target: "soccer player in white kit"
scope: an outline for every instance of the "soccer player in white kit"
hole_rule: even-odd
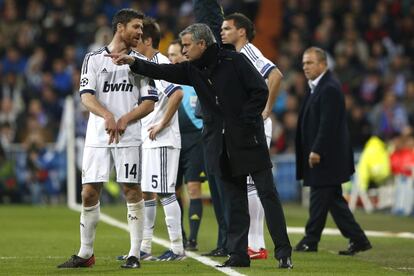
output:
[[[283,76],[274,63],[267,59],[250,41],[254,38],[255,32],[253,23],[245,15],[238,13],[235,13],[225,16],[221,29],[221,36],[223,44],[230,44],[234,45],[237,51],[244,54],[251,62],[260,73],[266,81],[269,89],[269,94],[265,108],[262,113],[267,141],[269,148],[272,135],[272,122],[269,116],[271,112],[280,87],[281,80]],[[250,176],[247,178],[248,190],[248,194],[250,221],[250,225],[248,237],[248,245],[249,243],[248,253],[251,259],[266,259],[268,254],[265,247],[263,231],[264,223],[264,211],[253,181]]]
[[[57,267],[62,268],[90,267],[95,264],[93,245],[95,238],[96,227],[100,217],[100,204],[99,199],[102,187],[102,183],[108,181],[112,166],[116,169],[117,182],[122,184],[123,190],[127,203],[127,218],[130,235],[131,246],[126,261],[121,267],[126,268],[139,268],[140,247],[143,233],[144,211],[144,202],[139,184],[141,169],[141,119],[154,110],[154,104],[158,99],[158,94],[155,88],[150,85],[151,79],[132,73],[128,65],[118,66],[113,64],[112,60],[104,55],[112,53],[124,53],[145,59],[143,56],[131,50],[140,40],[142,33],[142,26],[143,14],[131,9],[122,9],[115,14],[112,23],[114,37],[109,45],[86,55],[81,69],[80,92],[82,102],[90,112],[87,129],[82,168],[82,208],[80,220],[80,226],[81,246],[78,254],[73,256],[67,261]]]
[[[142,259],[153,259],[151,252],[152,248],[151,246],[156,214],[156,201],[155,194],[157,194],[164,209],[166,224],[171,244],[171,248],[155,259],[162,261],[166,261],[181,260],[185,258],[182,235],[181,212],[175,193],[176,180],[178,168],[181,142],[177,111],[183,97],[182,87],[163,80],[155,80],[155,85],[159,93],[159,100],[155,105],[154,111],[142,120],[143,154],[143,162],[142,189],[144,193],[145,205],[145,217],[143,241],[141,247],[141,255]],[[142,40],[135,49],[139,52],[144,55],[152,62],[159,64],[170,63],[167,57],[161,54],[158,50],[159,43],[161,38],[160,28],[154,19],[148,17],[144,19]]]

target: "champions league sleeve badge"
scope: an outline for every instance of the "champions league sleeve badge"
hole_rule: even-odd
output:
[[[88,78],[82,78],[80,82],[80,86],[83,87],[85,87],[88,83]]]

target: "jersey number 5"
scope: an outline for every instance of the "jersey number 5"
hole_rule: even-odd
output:
[[[152,186],[154,189],[157,188],[158,184],[158,175],[152,175],[152,180],[151,178]]]

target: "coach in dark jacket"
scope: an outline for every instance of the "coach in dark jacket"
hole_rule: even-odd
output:
[[[363,231],[355,220],[342,194],[342,183],[349,181],[350,177],[354,172],[354,164],[346,118],[344,99],[339,83],[327,68],[327,61],[326,54],[321,48],[311,47],[304,52],[303,59],[303,67],[305,75],[309,82],[309,88],[300,111],[297,127],[296,142],[296,162],[297,180],[304,179],[304,186],[311,186],[310,203],[310,216],[306,225],[305,236],[294,249],[302,252],[317,251],[317,246],[329,211],[342,234],[350,240],[348,250],[338,252],[343,255],[352,255],[358,252],[370,249],[371,245]]]
[[[220,175],[224,183],[230,207],[230,225],[228,233],[228,245],[231,256],[222,266],[250,266],[250,260],[247,254],[249,221],[246,178],[249,173],[256,183],[261,183],[257,189],[265,211],[266,220],[273,240],[275,244],[275,254],[281,268],[292,268],[291,259],[291,248],[286,229],[286,225],[282,207],[273,180],[271,169],[272,165],[266,143],[261,113],[266,103],[268,92],[266,84],[261,76],[244,56],[234,51],[219,48],[209,27],[204,24],[193,24],[180,33],[184,54],[190,61],[177,64],[164,64],[160,65],[139,60],[127,55],[110,54],[115,64],[130,64],[133,72],[156,79],[164,79],[174,83],[189,85],[194,87],[200,101],[204,120],[203,138],[208,152],[207,156],[209,167],[212,173]]]

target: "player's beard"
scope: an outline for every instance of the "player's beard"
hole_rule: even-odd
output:
[[[128,44],[129,48],[136,48],[138,45],[139,41],[141,38],[141,36],[139,35],[130,34],[130,36],[128,38]]]

